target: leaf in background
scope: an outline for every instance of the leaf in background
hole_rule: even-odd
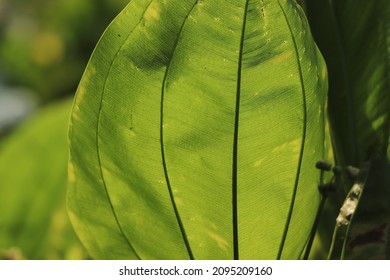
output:
[[[9,85],[30,88],[37,99],[46,103],[75,90],[90,53],[103,30],[113,18],[129,1],[125,0],[103,0],[99,1],[91,0],[64,0],[48,1],[34,0],[30,1],[20,0],[0,0],[0,78],[1,82]]]
[[[351,228],[352,242],[356,235],[361,235],[361,227],[366,227],[366,231],[375,230],[390,221],[390,210],[388,204],[390,197],[389,139],[390,105],[390,2],[386,0],[369,1],[359,0],[350,0],[338,1],[321,0],[317,1],[305,1],[308,16],[313,34],[323,54],[329,70],[329,115],[336,161],[341,166],[352,165],[361,167],[367,159],[371,159],[371,166],[366,187],[354,221],[355,227],[360,233],[355,233],[353,224]],[[350,257],[371,258],[372,249],[367,254],[352,252]],[[344,180],[344,192],[348,191],[352,184],[350,180]],[[351,249],[356,250],[356,245]]]
[[[13,252],[20,252],[22,257],[29,259],[74,259],[85,258],[86,254],[74,233],[69,221],[65,208],[67,157],[67,126],[71,104],[69,100],[46,108],[16,130],[7,138],[1,142],[0,151],[0,258],[12,258]]]
[[[318,1],[306,1],[308,15],[313,33],[327,63],[329,72],[329,114],[338,164],[360,166],[374,150],[382,155],[386,155],[389,143],[390,97],[390,2],[386,0],[371,1],[357,0],[333,1],[322,0]]]
[[[135,1],[130,3],[105,32],[93,54],[78,90],[70,125],[70,152],[68,206],[72,222],[81,240],[94,258],[175,259],[295,259],[299,257],[307,240],[320,197],[317,188],[320,173],[314,168],[316,161],[324,157],[324,105],[327,87],[325,65],[313,41],[304,15],[294,1],[283,0],[263,1]]]
[[[348,246],[346,249],[346,258],[351,259],[390,259],[390,206],[389,202],[390,196],[390,164],[389,159],[382,158],[372,160],[364,192],[359,205],[365,206],[357,209],[356,217],[351,226],[351,233],[348,239]]]

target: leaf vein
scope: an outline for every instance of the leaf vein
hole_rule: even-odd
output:
[[[292,215],[299,182],[300,171],[302,163],[305,144],[306,132],[307,113],[306,96],[306,90],[305,92],[303,73],[300,61],[299,52],[296,40],[290,23],[285,10],[281,4],[279,0],[278,1],[279,6],[283,14],[289,29],[294,47],[296,56],[299,74],[301,86],[302,95],[303,117],[303,123],[302,140],[301,144],[297,170],[295,178],[294,187],[291,199],[291,201],[286,221],[284,228],[282,237],[277,256],[277,259],[281,259],[282,254],[285,244]]]
[[[188,253],[191,260],[194,260],[194,256],[186,233],[185,228],[178,209],[174,196],[168,173],[168,168],[165,155],[166,154],[164,144],[164,131],[163,127],[164,117],[164,105],[165,89],[166,83],[173,57],[179,43],[181,34],[189,16],[192,12],[198,3],[198,1],[194,1],[194,3],[187,16],[183,21],[182,25],[177,35],[177,38],[173,46],[170,58],[166,68],[162,84],[161,94],[160,117],[160,136],[161,154],[164,172],[170,198],[175,214],[186,248]]]
[[[108,191],[106,182],[105,181],[103,172],[102,167],[102,163],[100,153],[100,144],[99,137],[101,118],[102,108],[104,96],[106,89],[107,81],[113,68],[113,65],[120,52],[124,48],[125,43],[128,39],[133,33],[133,32],[138,25],[139,24],[135,24],[133,29],[128,35],[126,39],[123,42],[121,47],[119,48],[111,62],[111,63],[103,84],[103,88],[99,105],[98,113],[97,117],[96,138],[96,145],[98,162],[100,174],[105,192],[115,220],[119,230],[123,236],[126,241],[128,246],[134,253],[138,259],[141,259],[139,255],[134,248],[121,226]],[[140,23],[144,16],[153,1],[151,0],[149,4],[146,8],[143,14],[140,18]]]
[[[241,73],[242,75],[243,57],[243,53],[245,37],[247,15],[248,11],[249,4],[249,0],[246,0],[245,5],[241,35],[240,43],[240,47],[238,61],[237,78],[236,101],[235,121],[234,126],[233,152],[232,171],[232,211],[233,233],[233,237],[234,259],[239,261],[239,247],[238,224],[238,199],[237,195],[238,185],[238,142],[239,122],[240,108],[241,86],[242,80]]]

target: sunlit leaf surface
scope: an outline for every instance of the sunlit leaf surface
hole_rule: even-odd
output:
[[[325,64],[313,41],[304,14],[295,2],[290,0],[206,1],[133,0],[103,34],[90,61],[79,87],[70,122],[70,152],[68,205],[71,219],[78,235],[94,258],[107,259],[129,258],[137,259],[295,259],[299,257],[307,239],[320,197],[317,188],[319,173],[314,163],[324,156],[324,107],[327,85]]]

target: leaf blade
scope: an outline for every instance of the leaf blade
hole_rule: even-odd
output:
[[[315,187],[318,175],[313,165],[323,153],[323,113],[326,71],[309,33],[297,39],[300,46],[309,48],[309,53],[303,63],[307,65],[315,64],[317,68],[312,75],[306,70],[303,80],[298,75],[289,82],[290,72],[302,63],[294,45],[283,43],[299,35],[299,28],[309,30],[302,15],[292,1],[268,1],[261,7],[257,1],[184,1],[179,4],[174,1],[152,1],[135,23],[134,32],[124,41],[114,58],[104,65],[106,82],[97,85],[102,99],[92,115],[85,112],[84,116],[98,131],[93,142],[100,160],[89,161],[85,158],[72,159],[74,165],[93,164],[100,165],[109,197],[124,235],[130,242],[140,258],[191,258],[190,249],[194,259],[275,258],[286,228],[293,228],[287,234],[284,258],[298,258],[300,253],[294,246],[293,234],[299,233],[303,248],[307,235],[300,233],[298,222],[302,213],[315,206],[320,197]],[[308,114],[309,135],[304,142],[309,147],[303,155],[310,159],[302,161],[305,171],[295,195],[293,182],[300,171],[299,155],[302,151],[303,141],[293,142],[298,134],[301,138],[306,122],[303,114]],[[245,24],[259,30],[267,24],[270,31],[275,32],[269,38],[245,28]],[[288,9],[288,16],[292,21],[294,33],[287,26],[281,7]],[[78,124],[77,133],[89,128],[73,115],[73,126]],[[75,132],[70,136],[74,146],[91,142],[77,139]],[[156,236],[164,236],[163,247],[156,251]],[[265,185],[261,198],[254,199],[261,190],[254,187],[260,183]],[[308,235],[314,215],[307,218],[305,226]],[[81,109],[90,101],[78,98],[76,102]],[[265,10],[273,12],[266,24],[262,14]],[[304,98],[300,92],[304,86],[311,98]],[[272,168],[284,164],[281,176]],[[73,197],[73,212],[79,211],[75,205],[81,199]],[[89,188],[86,182],[70,188]],[[292,209],[295,197],[302,206]],[[255,133],[267,129],[264,139]],[[312,195],[317,196],[312,204],[305,203]],[[268,213],[274,214],[274,219],[263,221]],[[267,163],[261,162],[259,156],[267,155]],[[263,223],[261,232],[256,231],[258,223]],[[268,50],[277,52],[268,58]],[[292,223],[284,223],[290,214]],[[89,241],[91,247],[99,246],[99,241],[95,244]],[[268,155],[274,150],[276,159]],[[277,41],[268,45],[268,38]],[[308,102],[307,108],[302,107],[302,102]],[[273,105],[281,111],[272,111]],[[287,92],[292,96],[284,100]],[[284,74],[274,78],[279,71]],[[78,176],[85,176],[81,169]],[[105,34],[114,34],[110,29]],[[257,80],[263,79],[264,85]],[[95,256],[104,256],[103,252]]]

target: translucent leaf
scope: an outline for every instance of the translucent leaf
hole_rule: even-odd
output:
[[[253,259],[298,258],[306,242],[320,197],[317,188],[319,173],[314,163],[324,156],[324,106],[327,87],[326,67],[312,39],[304,14],[294,1],[194,1],[136,1],[131,2],[109,27],[96,47],[79,87],[72,114],[70,129],[70,153],[68,206],[73,224],[84,244],[95,258],[174,259]]]

